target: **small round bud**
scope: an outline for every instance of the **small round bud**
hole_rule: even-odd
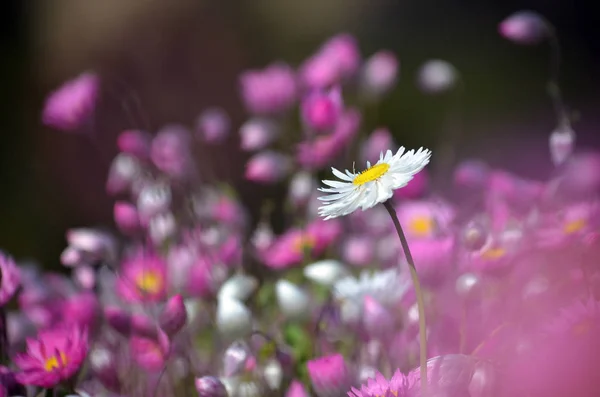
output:
[[[543,17],[535,12],[529,11],[519,11],[509,16],[500,23],[498,29],[500,34],[505,38],[519,44],[523,44],[527,45],[536,44],[540,42],[546,38],[548,34],[548,27]]]
[[[204,376],[195,380],[195,384],[197,392],[199,397],[229,397],[226,389],[222,382],[218,378],[211,376]]]
[[[480,285],[480,280],[478,276],[472,273],[465,273],[459,277],[456,281],[456,286],[455,286],[457,294],[462,297],[467,297],[472,294],[472,292]]]
[[[438,94],[452,89],[456,83],[457,79],[457,72],[453,65],[446,61],[440,60],[430,60],[422,65],[418,73],[418,84],[422,91],[431,94]]]

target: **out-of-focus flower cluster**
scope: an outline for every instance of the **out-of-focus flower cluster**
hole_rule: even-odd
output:
[[[250,117],[239,127],[239,150],[249,153],[244,177],[258,185],[274,184],[286,190],[282,232],[269,223],[273,203],[265,202],[260,217],[254,221],[233,188],[211,178],[211,173],[197,167],[193,146],[225,145],[234,127],[223,108],[205,108],[192,127],[172,124],[152,133],[134,129],[122,132],[117,141],[118,153],[107,172],[106,192],[114,198],[114,231],[80,227],[68,230],[61,260],[69,275],[46,272],[0,253],[0,396],[33,395],[42,388],[88,396],[251,396],[388,397],[421,396],[417,306],[404,254],[386,209],[377,203],[386,201],[395,209],[408,241],[425,293],[428,355],[428,396],[600,396],[600,350],[597,338],[600,327],[600,214],[597,200],[600,187],[600,153],[575,152],[561,140],[561,166],[548,181],[529,180],[471,159],[454,167],[452,194],[447,196],[431,185],[427,163],[430,151],[404,152],[387,129],[363,124],[362,111],[381,102],[399,80],[399,59],[386,49],[364,58],[354,37],[343,34],[331,38],[298,67],[279,62],[240,74],[240,95]],[[57,129],[88,133],[102,79],[87,72],[50,94],[42,121]],[[503,36],[526,45],[539,42],[552,33],[545,20],[531,12],[514,14],[499,26]],[[417,76],[417,84],[428,94],[452,90],[460,76],[449,62],[434,60],[425,63]],[[357,160],[368,165],[365,173],[333,171],[341,182],[327,180],[325,203],[319,203],[318,180],[333,165],[347,168]]]

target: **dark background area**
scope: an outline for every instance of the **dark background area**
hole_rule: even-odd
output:
[[[237,74],[247,67],[261,67],[274,60],[285,60],[296,66],[330,35],[344,31],[355,34],[365,57],[382,47],[395,51],[401,60],[401,84],[369,120],[370,126],[388,125],[402,145],[434,147],[445,129],[452,96],[432,98],[419,92],[414,83],[415,73],[423,62],[433,57],[448,60],[460,71],[466,86],[460,111],[464,131],[459,149],[460,156],[476,156],[531,177],[543,177],[550,167],[546,140],[556,121],[544,89],[548,74],[548,45],[522,48],[498,37],[497,25],[505,16],[520,9],[533,9],[545,15],[557,28],[563,48],[561,83],[567,103],[582,115],[575,127],[581,147],[597,147],[596,130],[600,125],[598,91],[600,80],[600,18],[592,1],[388,0],[338,0],[320,1],[268,0],[219,2],[183,0],[159,1],[70,0],[26,1],[2,1],[1,10],[0,114],[0,247],[18,258],[33,258],[47,266],[58,266],[58,255],[64,247],[64,231],[70,227],[111,224],[112,200],[103,193],[108,162],[115,152],[115,136],[126,127],[143,127],[153,132],[166,122],[178,122],[190,125],[203,107],[221,105],[229,111],[237,127],[245,116],[237,97]],[[104,87],[93,130],[99,144],[96,148],[82,136],[63,134],[43,127],[38,119],[46,94],[61,83],[87,69],[97,70],[107,83]],[[237,184],[245,198],[251,201],[259,194],[254,187],[240,180],[244,159],[237,155],[235,137],[217,152],[229,165],[219,169],[220,176]],[[134,98],[142,104],[143,111],[130,116],[123,110]],[[199,162],[208,161],[200,151]]]

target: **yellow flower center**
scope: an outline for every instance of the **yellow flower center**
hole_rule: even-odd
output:
[[[302,252],[313,248],[316,242],[314,237],[308,234],[301,234],[295,238],[292,244],[294,252]]]
[[[47,372],[51,372],[56,369],[63,367],[67,364],[68,361],[66,356],[63,352],[59,352],[59,357],[55,356],[50,356],[52,357],[47,358],[44,364],[44,368]]]
[[[571,331],[574,336],[582,336],[588,334],[592,327],[592,322],[590,319],[586,319],[576,324],[572,327]]]
[[[381,163],[370,167],[362,172],[354,178],[353,183],[355,185],[360,186],[368,182],[371,182],[378,179],[386,173],[390,167],[388,163]]]
[[[409,222],[409,228],[412,233],[417,236],[423,237],[429,235],[432,231],[434,227],[434,221],[431,217],[423,216],[418,216],[414,218]]]
[[[502,258],[506,253],[506,249],[499,247],[492,247],[482,252],[481,255],[482,258],[488,260],[494,260]]]
[[[565,224],[563,229],[565,234],[572,234],[581,231],[586,225],[586,221],[583,219],[577,219],[570,221]]]
[[[162,277],[160,273],[155,271],[144,271],[137,277],[136,282],[137,287],[143,292],[151,294],[156,294],[161,291],[163,286],[163,282]]]

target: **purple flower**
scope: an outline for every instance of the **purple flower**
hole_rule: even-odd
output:
[[[14,373],[8,368],[0,365],[0,397],[6,397],[22,395],[26,395],[24,388],[18,384]]]
[[[290,385],[287,391],[286,392],[285,397],[309,397],[309,395],[304,387],[302,383],[297,380],[294,380]]]
[[[398,77],[399,63],[397,57],[392,53],[388,51],[379,51],[370,57],[364,64],[361,76],[360,87],[364,96],[371,99],[376,100],[392,89],[396,82]]]
[[[343,102],[340,87],[335,87],[327,91],[316,91],[306,96],[302,102],[302,114],[303,120],[308,128],[315,132],[328,132],[335,127],[343,110]]]
[[[310,379],[314,390],[318,397],[337,397],[341,395],[351,387],[352,381],[352,377],[343,357],[340,353],[328,356],[320,357],[307,362],[307,367]]]
[[[189,132],[185,127],[178,125],[167,125],[160,130],[152,142],[151,151],[151,157],[152,161],[156,167],[167,175],[176,179],[181,179],[187,177],[193,170],[193,162],[190,150],[191,146],[191,137]]]
[[[358,70],[361,61],[358,47],[355,39],[350,34],[340,34],[330,39],[320,48],[318,52],[306,61],[300,68],[300,78],[304,86],[313,89],[321,89],[342,82],[342,80],[350,78],[354,76]]]
[[[154,335],[149,335],[133,334],[129,340],[130,353],[133,360],[143,369],[148,371],[157,372],[161,370],[165,365],[169,355],[171,346],[168,337],[162,330],[158,330]]]
[[[271,151],[263,151],[251,157],[246,165],[245,178],[254,182],[266,183],[266,184],[279,182],[287,175],[291,168],[290,159],[283,154]]]
[[[42,117],[44,124],[58,129],[64,131],[74,131],[80,128],[92,114],[97,100],[99,81],[98,77],[92,73],[84,73],[76,78],[65,83],[50,95],[47,99],[44,108]]]
[[[117,145],[120,151],[134,156],[140,159],[146,159],[149,157],[151,141],[151,137],[145,132],[137,130],[126,130],[120,134],[117,140]]]
[[[20,286],[21,280],[19,269],[16,265],[11,257],[7,256],[0,251],[0,307],[4,306],[14,295],[19,286]]]
[[[159,323],[161,327],[168,335],[172,336],[178,333],[187,322],[187,314],[183,299],[181,295],[176,295],[167,301],[159,317]]]
[[[68,380],[76,374],[86,356],[88,349],[87,332],[76,327],[60,328],[43,331],[39,334],[37,340],[27,339],[27,353],[20,354],[15,357],[14,361],[21,371],[16,374],[17,381],[25,385],[33,385],[41,387],[50,388],[55,386],[62,381]]]
[[[198,393],[198,397],[227,397],[228,395],[227,391],[224,385],[218,378],[210,376],[204,376],[195,380],[196,389]]]
[[[276,114],[287,110],[292,107],[296,99],[296,81],[295,72],[287,65],[283,63],[275,63],[262,70],[250,70],[243,73],[240,77],[241,91],[241,95],[246,107],[251,113],[258,114]]]

